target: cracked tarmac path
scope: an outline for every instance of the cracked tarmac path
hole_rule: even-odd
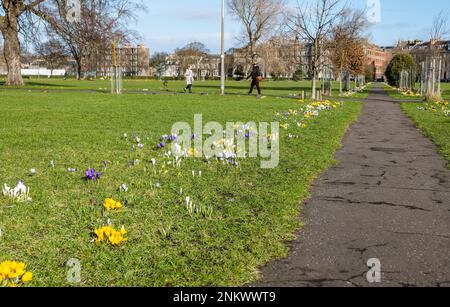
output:
[[[261,280],[254,285],[263,287],[344,286],[450,286],[450,171],[445,160],[438,154],[436,146],[419,131],[400,109],[399,103],[390,98],[378,83],[364,102],[363,112],[358,122],[351,126],[336,157],[340,164],[324,173],[313,186],[311,199],[306,202],[301,214],[306,226],[298,233],[297,240],[291,243],[288,258],[270,263],[261,270]],[[378,258],[381,262],[382,283],[374,284],[368,283],[366,276],[368,270],[367,261],[372,258]]]

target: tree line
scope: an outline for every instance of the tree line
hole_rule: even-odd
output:
[[[123,43],[130,42],[139,35],[128,28],[129,22],[137,17],[135,13],[147,9],[141,0],[0,0],[0,30],[3,40],[3,54],[8,72],[5,85],[12,86],[19,86],[24,84],[21,74],[21,63],[20,59],[22,52],[21,37],[36,44],[36,52],[51,62],[56,62],[65,56],[70,56],[76,61],[76,68],[77,78],[81,78],[83,71],[88,71],[93,64],[100,58],[105,56],[106,50],[111,50],[111,41],[117,41]],[[45,40],[40,38],[45,36]]]
[[[266,43],[272,36],[281,37],[287,41],[296,43],[300,46],[309,46],[310,60],[308,73],[312,80],[312,88],[316,88],[316,84],[320,73],[324,68],[332,69],[335,76],[342,77],[345,73],[358,74],[364,73],[364,52],[363,47],[364,33],[368,26],[365,16],[365,12],[352,9],[341,0],[331,0],[303,1],[294,7],[288,6],[284,0],[228,0],[228,11],[243,27],[238,39],[245,56],[244,70],[247,71],[259,55],[265,53],[272,71],[282,71],[287,67],[299,67],[303,59],[292,57],[282,59],[276,57]],[[140,35],[127,28],[131,20],[136,19],[136,13],[146,8],[141,0],[77,0],[81,4],[77,13],[70,4],[75,0],[0,0],[0,30],[4,43],[4,55],[8,73],[6,85],[23,85],[20,60],[21,50],[21,36],[34,41],[37,53],[44,59],[55,64],[66,55],[74,59],[76,66],[76,76],[81,79],[83,72],[93,69],[100,58],[104,58],[106,50],[111,50],[111,41],[119,41],[126,44]],[[195,43],[175,51],[179,58],[199,62],[203,60],[208,51],[204,45]],[[152,59],[154,66],[157,70],[162,70],[161,59],[164,55],[160,54]],[[41,36],[46,38],[42,43]]]
[[[301,46],[307,46],[309,75],[312,81],[311,87],[314,99],[316,94],[315,90],[320,73],[326,68],[332,70],[335,76],[340,76],[342,90],[342,81],[344,73],[363,74],[365,69],[364,52],[364,34],[369,25],[364,11],[352,9],[342,0],[322,0],[297,2],[295,7],[288,6],[285,0],[228,0],[229,11],[242,26],[242,33],[240,39],[246,51],[247,66],[255,62],[258,52],[258,44],[274,34],[285,37],[287,41],[298,43]],[[304,59],[300,51],[298,60],[293,59],[291,65],[301,65]]]

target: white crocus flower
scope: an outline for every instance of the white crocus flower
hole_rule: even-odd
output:
[[[9,196],[11,192],[11,188],[6,184],[5,183],[2,189],[2,192],[4,196]]]
[[[27,192],[27,188],[23,182],[22,181],[18,181],[17,186],[16,184],[15,190],[20,194],[26,193]]]
[[[29,197],[29,193],[30,189],[26,187],[24,183],[21,181],[19,181],[14,189],[12,189],[6,184],[5,183],[2,189],[2,191],[3,195],[8,197],[19,202],[24,202],[33,200]]]
[[[121,184],[120,189],[120,191],[127,192],[128,192],[128,188],[126,184]]]

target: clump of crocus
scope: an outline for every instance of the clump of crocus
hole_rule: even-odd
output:
[[[95,169],[87,169],[85,175],[86,173],[86,179],[90,181],[94,181],[94,182],[100,179],[101,178],[101,174],[100,172],[96,172]]]
[[[106,241],[110,244],[114,246],[116,246],[120,245],[126,241],[127,239],[123,236],[128,233],[126,232],[124,225],[120,230],[116,230],[111,226],[106,226],[95,230],[95,233],[96,237],[95,242],[98,244],[103,242]]]
[[[4,261],[0,263],[0,287],[4,286],[5,287],[14,287],[18,286],[23,285],[32,281],[33,275],[31,272],[27,271],[27,267],[25,263],[21,262],[9,261]]]
[[[178,135],[176,134],[173,134],[169,135],[163,135],[161,138],[159,143],[157,144],[157,148],[160,149],[165,148],[168,142],[169,143],[177,143],[178,141]]]
[[[107,211],[118,210],[123,208],[123,206],[120,202],[113,200],[115,199],[108,198],[104,200],[104,207]]]
[[[26,187],[23,181],[19,180],[16,185],[16,187],[12,189],[6,184],[4,184],[2,191],[3,195],[8,197],[16,201],[21,202],[25,202],[33,200],[29,197],[30,188]]]

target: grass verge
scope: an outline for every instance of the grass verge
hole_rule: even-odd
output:
[[[255,281],[257,268],[273,259],[285,256],[287,252],[285,241],[290,240],[298,226],[299,203],[307,197],[313,180],[335,162],[333,157],[347,128],[360,115],[361,103],[346,102],[334,111],[325,111],[305,127],[280,131],[280,165],[273,170],[262,170],[258,159],[243,160],[237,167],[215,162],[207,163],[202,160],[186,159],[178,169],[163,163],[163,153],[154,149],[161,135],[169,133],[173,122],[184,121],[192,124],[194,114],[202,113],[204,122],[272,121],[276,112],[303,107],[293,100],[269,98],[258,101],[250,97],[139,95],[112,96],[104,94],[80,93],[30,93],[23,91],[2,91],[0,95],[2,121],[0,125],[0,183],[14,184],[21,178],[31,190],[32,203],[16,203],[0,195],[0,260],[25,261],[34,275],[33,286],[69,286],[66,279],[69,268],[64,266],[70,258],[80,259],[82,265],[80,286],[235,286]],[[107,219],[117,228],[124,224],[128,231],[126,243],[118,247],[92,243],[94,229],[105,225]],[[105,213],[102,209],[103,200],[110,196],[126,205],[119,213]],[[205,206],[212,211],[210,215],[190,214],[183,203],[187,195],[197,206]],[[96,184],[82,179],[87,167],[102,171],[102,177]],[[144,145],[143,150],[130,150],[132,133],[138,134]],[[128,192],[119,192],[120,184],[127,184]],[[31,167],[36,169],[36,175],[29,174]],[[153,157],[157,162],[155,168],[150,161]],[[69,167],[77,170],[68,173]]]
[[[446,159],[450,162],[450,116],[445,116],[440,113],[434,113],[430,111],[421,110],[417,108],[423,108],[424,105],[421,103],[402,103],[402,109],[414,122],[423,132],[426,136],[432,139],[434,143],[438,145],[440,151]],[[449,166],[450,169],[450,163]]]

